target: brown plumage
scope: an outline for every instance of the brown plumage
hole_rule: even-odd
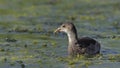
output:
[[[68,38],[68,53],[70,56],[74,56],[84,54],[91,55],[95,55],[100,53],[100,45],[98,41],[97,43],[97,41],[93,39],[88,37],[84,37],[78,38],[77,33],[77,31],[73,23],[71,23],[67,22],[67,23],[62,24],[60,27],[55,30],[55,34],[57,32],[65,32],[67,34]]]

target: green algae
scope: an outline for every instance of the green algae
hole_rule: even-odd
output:
[[[33,0],[26,0],[22,1],[18,0],[10,0],[12,1],[6,0],[0,0],[0,62],[0,67],[10,65],[9,67],[20,68],[18,67],[25,68],[64,68],[68,67],[75,68],[88,68],[92,65],[92,68],[97,68],[93,65],[98,65],[103,66],[106,62],[112,68],[112,65],[108,63],[111,63],[115,65],[119,68],[119,65],[116,65],[117,62],[119,64],[120,60],[119,55],[120,51],[119,47],[120,35],[119,37],[120,31],[119,27],[120,25],[119,23],[120,19],[119,4],[119,0],[90,0],[68,0]],[[81,36],[88,36],[94,38],[100,42],[102,46],[102,49],[107,48],[105,49],[109,49],[109,51],[105,51],[105,55],[101,50],[101,54],[103,53],[103,55],[91,58],[86,58],[82,56],[78,56],[78,57],[73,59],[66,57],[67,55],[67,40],[64,34],[60,34],[56,35],[53,34],[53,30],[54,30],[59,26],[61,22],[65,21],[69,20],[74,22],[78,31],[78,35]]]

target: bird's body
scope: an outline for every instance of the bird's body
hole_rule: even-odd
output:
[[[62,24],[59,28],[54,31],[57,32],[65,32],[67,34],[68,38],[68,53],[70,56],[74,56],[84,54],[91,55],[95,55],[100,53],[100,45],[98,41],[97,43],[97,41],[93,39],[88,37],[84,37],[78,38],[77,33],[77,31],[73,23],[66,23]]]

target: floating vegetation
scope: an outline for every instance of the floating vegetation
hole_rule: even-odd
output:
[[[11,30],[10,29],[10,33],[11,31],[15,32],[28,32],[28,28],[24,26],[16,26]]]
[[[52,40],[50,42],[53,47],[57,47],[57,42]]]
[[[120,29],[120,23],[116,21],[113,23],[112,22],[112,26],[117,29]]]
[[[26,48],[29,46],[26,44],[23,46]]]
[[[12,66],[15,66],[15,63],[13,62],[9,64]]]
[[[120,55],[109,55],[108,57],[108,61],[109,60],[113,62],[120,62]]]
[[[42,46],[44,48],[46,48],[48,46],[45,42]]]
[[[25,63],[24,65],[23,61],[15,61],[20,64],[21,68],[25,68]]]
[[[95,66],[99,64],[101,68],[105,68],[106,66],[104,65],[108,64],[109,68],[114,68],[113,65],[116,68],[119,68],[120,57],[119,53],[120,49],[120,34],[120,4],[119,0],[10,0],[0,0],[0,68],[52,68],[89,68],[89,66],[91,66],[90,68],[99,68]],[[79,36],[88,36],[94,38],[99,41],[102,45],[101,52],[105,53],[106,54],[95,56],[96,57],[90,56],[86,56],[86,57],[79,55],[75,58],[73,58],[67,57],[67,39],[66,39],[64,34],[56,35],[53,34],[53,30],[58,26],[64,21],[65,21],[68,20],[75,22],[74,24],[77,26]],[[106,48],[105,50],[103,49]]]
[[[35,45],[39,43],[39,41],[37,40],[33,40],[33,44]]]
[[[7,62],[7,58],[4,57],[3,60],[4,64],[5,63]]]
[[[12,38],[7,38],[9,37],[5,38],[5,41],[10,42],[17,42],[17,40]]]
[[[6,50],[2,48],[0,48],[0,52],[1,50],[2,52]]]

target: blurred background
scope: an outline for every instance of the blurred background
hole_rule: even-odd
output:
[[[120,12],[120,0],[0,0],[0,68],[52,68],[108,68],[119,68],[120,64]],[[56,35],[52,32],[64,21],[72,21],[75,25],[77,29],[79,37],[83,36],[87,36],[95,39],[99,41],[100,42],[102,47],[101,52],[102,56],[98,57],[100,58],[95,58],[91,60],[87,60],[81,59],[78,60],[74,59],[74,60],[66,58],[67,54],[67,39],[66,34],[62,33]]]

